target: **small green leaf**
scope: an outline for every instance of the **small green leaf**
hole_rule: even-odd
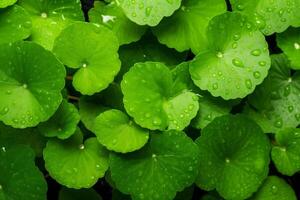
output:
[[[282,32],[287,29],[290,25],[299,26],[299,17],[298,10],[300,3],[298,0],[288,0],[290,1],[284,0],[230,0],[233,10],[240,12],[247,16],[252,22],[259,26],[262,32],[266,35],[270,35],[276,32]]]
[[[252,200],[296,200],[297,198],[294,191],[293,191],[292,187],[288,184],[282,179],[278,177],[274,176],[269,176],[261,187],[255,194],[254,196],[249,199]]]
[[[279,172],[285,175],[291,176],[297,172],[300,171],[300,145],[299,147],[300,141],[300,129],[292,128],[288,128],[278,132],[275,136],[276,140],[276,145],[273,146],[272,151],[272,160],[274,161],[275,165]]]
[[[300,76],[298,72],[292,74],[290,67],[290,63],[285,55],[281,54],[277,55],[272,55],[272,66],[268,76],[262,85],[259,86],[255,91],[249,98],[249,104],[253,106],[258,112],[256,113],[262,115],[262,116],[256,119],[263,118],[267,120],[273,127],[273,129],[277,130],[282,129],[288,127],[297,127],[300,123],[300,107],[299,103],[300,99],[299,92],[300,94]],[[278,131],[272,131],[274,133]],[[269,125],[269,130],[271,128]]]
[[[293,28],[291,27],[286,31],[280,34],[277,34],[277,43],[278,45],[283,51],[291,62],[291,67],[294,69],[300,69],[300,28]]]
[[[86,95],[91,95],[101,91],[108,87],[120,69],[121,64],[117,52],[119,47],[117,39],[114,35],[114,33],[104,26],[81,22],[77,22],[65,28],[56,40],[53,51],[62,62],[68,67],[78,69],[73,78],[73,85],[76,90]],[[82,38],[85,38],[85,42],[82,42]]]
[[[0,8],[5,8],[14,4],[18,1],[16,0],[1,0],[0,3]]]
[[[113,1],[113,2],[107,5],[106,4],[102,2],[96,1],[93,8],[89,11],[89,18],[90,22],[96,23],[104,25],[109,28],[115,33],[118,38],[120,45],[126,44],[130,44],[132,42],[138,41],[142,36],[145,32],[147,28],[146,26],[140,26],[134,23],[127,18],[123,12],[123,10],[118,6],[116,2]]]
[[[7,148],[4,146],[1,147],[0,154],[0,169],[1,173],[0,182],[0,200],[15,200],[19,199],[26,200],[42,200],[46,199],[47,185],[46,181],[44,179],[43,175],[35,165],[34,159],[35,157],[33,150],[29,147],[20,145],[18,145],[11,148]]]
[[[134,118],[135,122],[145,128],[153,130],[159,129],[160,130],[165,130],[165,128],[183,130],[196,115],[199,107],[198,102],[198,97],[194,93],[182,88],[184,90],[179,90],[176,86],[176,80],[172,73],[163,63],[153,62],[148,62],[144,63],[136,63],[124,76],[121,86],[124,97],[124,105],[128,114]]]
[[[26,11],[21,7],[16,5],[14,5],[14,6],[3,9],[0,10],[0,44],[5,43],[14,42],[20,40],[25,39],[30,36],[31,32],[32,24],[30,18],[30,17]],[[1,6],[1,0],[0,2],[0,8]]]
[[[48,142],[43,154],[45,162],[45,166],[51,177],[61,184],[69,188],[73,188],[77,189],[84,188],[90,188],[96,183],[99,178],[103,177],[105,173],[108,168],[108,154],[106,149],[100,145],[96,138],[89,138],[83,144],[83,137],[81,132],[78,128],[78,132],[66,140],[50,139]]]
[[[80,117],[77,109],[73,104],[69,103],[65,100],[63,100],[60,106],[54,115],[47,121],[42,123],[38,126],[39,130],[44,136],[49,137],[57,137],[60,139],[65,139],[69,137],[76,132],[77,125],[80,121]]]
[[[215,119],[202,130],[201,135],[196,141],[200,150],[200,163],[199,174],[196,183],[199,187],[205,190],[211,190],[216,189],[221,196],[226,199],[245,199],[251,196],[251,194],[257,190],[267,176],[268,172],[270,145],[267,137],[258,125],[249,119],[241,115],[231,116],[233,115],[227,115]]]
[[[85,200],[83,199],[90,200],[102,200],[102,197],[93,189],[92,188],[88,189],[81,189],[79,190],[71,189],[64,187],[60,190],[58,200]]]
[[[41,45],[48,50],[52,50],[55,38],[57,37],[64,28],[75,21],[80,21],[84,20],[83,13],[81,10],[81,5],[80,1],[76,0],[30,0],[19,0],[18,3],[20,5],[30,14],[32,21],[32,34],[30,38],[33,41]]]
[[[170,17],[163,20],[158,26],[153,29],[155,34],[158,38],[161,43],[166,44],[169,48],[174,48],[179,51],[183,51],[191,49],[195,55],[200,51],[206,50],[208,45],[206,33],[206,29],[210,20],[215,16],[224,13],[226,10],[226,2],[223,0],[184,0],[182,3],[181,8],[177,11]]]
[[[203,90],[207,90],[215,97],[220,96],[225,99],[229,99],[242,98],[254,91],[256,85],[260,84],[267,75],[270,65],[270,61],[268,47],[264,37],[254,25],[249,22],[241,15],[237,13],[231,13],[229,12],[213,18],[210,22],[207,33],[209,44],[208,50],[200,52],[190,65],[190,73],[195,84]]]
[[[149,143],[139,151],[127,154],[120,154],[112,153],[110,157],[110,163],[112,178],[118,188],[123,193],[132,195],[132,198],[136,200],[169,200],[173,199],[178,191],[181,191],[193,183],[198,172],[198,167],[199,163],[198,158],[198,149],[194,142],[182,132],[172,130],[161,133],[155,133],[151,134]]]
[[[127,17],[134,22],[140,25],[144,25],[155,26],[165,17],[171,16],[174,12],[176,10],[180,7],[181,1],[182,0],[117,0],[117,3],[120,5],[124,12]]]
[[[102,113],[96,118],[94,128],[94,133],[96,134],[98,141],[108,149],[118,152],[125,153],[134,151],[139,149],[144,146],[147,142],[149,137],[148,130],[143,129],[130,120],[128,116],[122,112],[118,110],[109,110]]]
[[[62,100],[61,90],[63,89],[65,82],[65,67],[56,58],[53,54],[34,43],[30,42],[19,42],[12,44],[0,45],[0,92],[1,96],[0,101],[0,121],[15,128],[35,127],[39,123],[48,120],[55,112],[59,106]]]

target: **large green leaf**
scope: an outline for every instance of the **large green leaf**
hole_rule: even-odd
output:
[[[190,65],[190,72],[195,84],[203,90],[207,90],[214,96],[220,96],[225,99],[229,99],[242,98],[254,91],[256,85],[260,84],[267,75],[270,65],[270,61],[268,47],[264,37],[254,25],[249,22],[241,15],[237,13],[231,13],[229,12],[213,18],[210,22],[207,33],[209,45],[209,49],[205,51],[200,52]]]
[[[18,4],[25,8],[31,16],[32,22],[32,34],[30,39],[46,48],[47,49],[51,50],[53,46],[55,39],[66,26],[76,21],[83,21],[83,13],[81,10],[81,4],[79,0],[19,0]]]
[[[180,7],[181,1],[182,0],[116,0],[116,2],[120,5],[124,12],[127,17],[134,22],[140,25],[144,25],[155,26],[161,21],[163,17],[170,16]]]
[[[130,194],[134,200],[170,200],[174,198],[177,192],[182,190],[193,183],[197,174],[199,162],[198,158],[199,154],[198,149],[194,142],[182,132],[171,130],[161,133],[153,133],[150,138],[149,144],[139,151],[127,154],[120,154],[112,153],[110,157],[110,166],[112,178],[119,190],[126,194]]]
[[[3,9],[0,10],[0,44],[5,43],[14,42],[20,40],[25,39],[30,36],[31,32],[32,24],[30,18],[30,17],[26,11],[21,7],[16,5],[14,5],[14,6]],[[1,0],[0,2],[0,8],[1,6]]]
[[[59,106],[62,100],[61,91],[65,83],[65,67],[57,60],[55,56],[38,45],[31,42],[19,42],[12,44],[5,44],[0,46],[0,92],[1,96],[0,101],[0,120],[6,124],[18,128],[32,127],[35,126],[39,123],[48,120],[53,115]]]
[[[147,142],[149,137],[148,130],[142,128],[137,125],[131,120],[129,118],[126,114],[118,110],[113,109],[104,112],[97,117],[94,124],[94,133],[96,134],[98,141],[108,149],[118,152],[125,153],[134,151],[139,149],[144,146]]]
[[[297,172],[300,171],[300,145],[299,147],[300,139],[300,129],[292,128],[288,128],[278,132],[275,136],[276,140],[276,144],[274,146],[273,144],[272,153],[272,160],[274,161],[275,165],[279,172],[285,175],[291,176]]]
[[[83,142],[83,135],[80,130],[76,131],[78,132],[66,140],[52,139],[49,140],[43,154],[45,162],[45,166],[51,177],[61,184],[66,186],[69,188],[73,188],[77,189],[82,188],[90,188],[96,183],[98,179],[104,176],[105,172],[108,168],[108,155],[107,151],[104,147],[100,145],[96,138],[89,138]]]
[[[277,130],[288,127],[297,127],[300,123],[300,107],[299,103],[300,99],[299,92],[300,94],[300,77],[298,72],[292,74],[290,67],[290,63],[285,55],[282,54],[278,55],[272,55],[272,66],[269,74],[267,78],[262,85],[261,84],[249,98],[249,103],[256,109],[259,114],[257,120],[262,121],[258,118],[264,118]]]
[[[117,39],[113,32],[101,25],[99,25],[81,22],[77,22],[65,28],[56,40],[53,51],[64,64],[68,67],[78,69],[73,78],[73,85],[75,89],[83,94],[90,95],[101,91],[108,87],[120,69],[121,64],[117,52],[119,47]],[[86,39],[82,43],[82,38]]]
[[[4,146],[1,147],[0,154],[0,169],[1,173],[0,180],[0,199],[3,200],[34,200],[42,200],[46,199],[47,185],[46,181],[44,179],[43,175],[35,165],[34,159],[35,157],[33,150],[29,147],[20,145],[18,145],[11,148],[7,148]]]
[[[251,196],[251,194],[257,190],[267,176],[268,172],[270,145],[268,138],[257,124],[251,120],[241,115],[231,116],[233,115],[227,115],[215,119],[202,130],[201,135],[196,141],[200,150],[200,163],[199,174],[196,182],[199,187],[205,190],[211,190],[216,189],[221,196],[226,199],[245,199]]]
[[[226,10],[226,2],[223,0],[183,0],[182,4],[180,9],[174,13],[171,17],[164,19],[158,26],[153,29],[155,34],[158,38],[161,43],[165,44],[169,47],[174,48],[179,51],[183,51],[191,49],[195,55],[200,51],[204,50],[208,47],[208,42],[206,34],[206,29],[210,20],[215,16],[224,13]]]
[[[277,34],[277,43],[278,45],[283,51],[291,62],[291,67],[294,69],[300,69],[300,28],[292,28],[292,27],[280,34]]]
[[[270,35],[276,32],[282,32],[286,29],[291,25],[298,26],[300,25],[300,21],[299,8],[300,4],[299,0],[230,0],[232,6],[234,11],[238,11],[242,13],[248,17],[252,22],[257,24],[265,35]]]
[[[136,63],[124,76],[121,86],[124,97],[124,105],[128,114],[134,118],[135,122],[145,128],[153,130],[160,129],[158,130],[173,129],[181,130],[185,128],[196,115],[199,107],[198,102],[198,98],[195,93],[192,92],[185,88],[178,88],[178,85],[176,81],[176,77],[172,73],[163,63],[153,62],[147,62],[143,63]]]
[[[278,177],[274,176],[269,176],[261,187],[255,194],[254,196],[249,199],[252,200],[296,200],[297,198],[291,186],[282,179]]]
[[[115,33],[118,38],[120,45],[127,44],[137,41],[140,39],[147,29],[146,26],[140,26],[131,21],[127,18],[123,12],[123,11],[114,1],[111,3],[107,5],[105,3],[98,1],[96,1],[93,8],[89,11],[89,18],[90,22],[96,23],[104,25],[109,28]]]

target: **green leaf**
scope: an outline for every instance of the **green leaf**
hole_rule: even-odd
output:
[[[241,115],[231,116],[233,115],[227,115],[215,119],[202,130],[201,135],[196,141],[200,150],[200,163],[199,174],[196,182],[199,187],[205,190],[211,190],[216,189],[221,196],[226,199],[245,199],[258,189],[262,182],[267,176],[268,172],[270,145],[267,137],[258,125],[249,119]]]
[[[14,42],[20,40],[25,39],[30,36],[31,32],[32,25],[31,22],[30,17],[26,11],[21,7],[16,5],[14,5],[14,6],[3,9],[0,10],[0,44],[5,43]],[[0,8],[1,6],[1,1],[0,3]]]
[[[294,191],[293,191],[292,187],[288,184],[282,179],[278,177],[274,176],[269,176],[261,187],[250,200],[296,200],[297,198]]]
[[[229,99],[242,98],[254,91],[256,85],[260,84],[267,75],[270,65],[270,61],[268,47],[263,34],[258,31],[254,25],[249,22],[241,15],[237,13],[231,13],[229,12],[213,18],[210,22],[207,33],[209,44],[209,50],[200,52],[190,65],[190,73],[195,84],[203,90],[207,90],[215,97],[220,96],[225,99]]]
[[[172,72],[162,63],[154,62],[147,62],[145,63],[136,63],[124,76],[121,86],[124,97],[124,105],[128,114],[134,118],[135,122],[145,128],[153,130],[159,129],[160,130],[164,130],[167,128],[181,130],[185,128],[196,115],[198,110],[198,97],[194,93],[187,90],[179,90],[176,86],[176,81],[174,81]]]
[[[18,3],[20,5],[30,14],[32,21],[32,34],[30,39],[35,42],[41,45],[46,49],[51,50],[53,46],[55,38],[57,37],[64,28],[75,21],[80,21],[84,20],[82,11],[81,10],[81,5],[80,1],[76,0],[61,0],[57,1],[51,0],[19,0]]]
[[[113,109],[104,112],[99,115],[95,120],[94,133],[96,134],[98,141],[108,149],[114,151],[124,153],[131,152],[139,149],[143,147],[147,143],[149,136],[148,130],[142,128],[137,125],[131,120],[129,118],[126,114],[118,110]]]
[[[205,93],[203,93],[199,99],[199,110],[197,115],[192,122],[192,126],[198,129],[202,129],[205,127],[212,121],[217,117],[222,116],[227,114],[231,111],[232,107],[234,104],[230,101],[226,101],[221,98],[217,97],[214,97],[209,94]]]
[[[0,3],[0,8],[5,8],[14,4],[18,1],[16,0],[1,0]]]
[[[117,52],[119,47],[118,42],[112,31],[105,27],[99,25],[81,22],[77,22],[65,28],[56,40],[53,51],[62,62],[69,67],[72,68],[78,69],[73,78],[73,85],[78,92],[87,95],[91,95],[101,91],[108,87],[120,69],[121,64]],[[82,43],[82,38],[86,39]]]
[[[96,138],[89,138],[83,142],[83,137],[81,131],[78,129],[76,134],[75,134],[66,140],[50,139],[48,142],[43,154],[45,162],[45,166],[51,177],[55,179],[59,183],[69,188],[73,188],[77,189],[84,188],[90,188],[96,183],[99,178],[103,177],[105,173],[108,168],[108,154],[106,149],[100,145]]]
[[[134,23],[127,18],[123,12],[123,10],[118,6],[116,2],[113,1],[113,2],[107,5],[106,4],[102,2],[96,1],[93,8],[89,11],[89,18],[90,22],[96,23],[104,25],[109,28],[115,33],[118,38],[120,45],[126,44],[130,44],[131,43],[139,40],[145,32],[147,28],[144,26],[140,26]]]
[[[123,10],[126,16],[131,20],[136,23],[140,25],[144,25],[155,26],[165,17],[171,16],[174,12],[176,10],[180,7],[181,1],[182,0],[133,0],[135,1],[129,0],[117,0],[117,2]]]
[[[7,148],[3,145],[0,151],[0,169],[1,173],[0,182],[0,200],[14,200],[18,199],[27,200],[42,200],[46,199],[47,185],[46,181],[44,180],[43,175],[35,165],[34,160],[34,154],[33,150],[29,147],[18,145],[11,148]]]
[[[300,94],[300,77],[298,72],[292,74],[290,67],[290,63],[285,55],[281,54],[277,55],[272,55],[272,66],[268,76],[264,83],[258,87],[255,91],[249,98],[249,103],[261,114],[263,118],[267,119],[272,126],[277,130],[282,129],[288,127],[297,127],[300,123],[300,107],[299,103],[300,99],[299,92]]]
[[[272,151],[272,159],[274,162],[276,167],[279,172],[285,175],[291,176],[297,172],[300,171],[300,145],[299,147],[300,139],[300,129],[292,128],[288,128],[278,132],[275,136],[276,140],[276,144],[273,146]]]
[[[173,67],[179,64],[184,61],[187,56],[186,52],[182,53],[178,53],[176,50],[167,48],[165,45],[161,45],[153,35],[147,33],[140,41],[127,45],[121,46],[119,50],[120,59],[122,63],[122,67],[117,77],[117,80],[122,80],[124,74],[135,64],[139,62],[154,61],[158,62],[162,62],[168,66]]]
[[[282,32],[287,29],[290,25],[299,26],[299,17],[298,10],[300,3],[298,0],[288,0],[290,1],[282,0],[230,0],[233,10],[240,12],[245,15],[254,23],[259,26],[262,32],[266,35],[270,35],[276,32]]]
[[[31,147],[34,150],[37,157],[42,157],[42,152],[45,146],[47,141],[46,140],[40,133],[37,128],[17,129],[15,129],[9,126],[5,126],[4,124],[0,123],[0,146],[12,147],[12,148],[17,145],[27,145]]]
[[[300,28],[292,28],[292,27],[280,34],[277,34],[277,43],[278,45],[283,51],[291,62],[291,67],[294,69],[300,69]]]
[[[110,166],[112,178],[119,190],[124,193],[132,195],[133,199],[138,200],[142,199],[147,200],[170,200],[174,198],[177,192],[182,190],[193,183],[198,172],[198,167],[199,163],[198,158],[198,148],[192,140],[186,136],[184,132],[172,130],[161,133],[155,133],[151,134],[149,143],[142,149],[136,152],[125,154],[120,154],[112,153],[110,157]]]
[[[81,189],[79,190],[71,189],[64,187],[60,190],[58,200],[85,200],[83,199],[90,200],[102,200],[102,197],[93,189],[92,188],[88,189]]]
[[[63,100],[60,106],[54,115],[47,121],[42,123],[38,126],[39,130],[44,136],[49,137],[57,137],[60,139],[64,139],[68,138],[73,134],[75,133],[78,124],[80,120],[80,116],[77,109],[73,104],[69,103],[65,100]]]
[[[59,106],[62,100],[61,90],[63,89],[65,83],[64,79],[65,75],[65,68],[55,57],[55,56],[38,45],[31,42],[17,42],[19,43],[0,45],[0,92],[1,96],[0,101],[0,120],[6,124],[17,128],[34,127],[39,123],[48,120],[55,112]]]
[[[174,48],[179,51],[183,51],[191,49],[195,55],[200,51],[207,50],[208,42],[206,34],[206,29],[210,20],[215,16],[224,13],[226,10],[226,2],[223,0],[184,0],[182,3],[181,8],[177,11],[170,17],[163,20],[158,26],[153,29],[154,33],[162,44],[166,44],[169,48]]]

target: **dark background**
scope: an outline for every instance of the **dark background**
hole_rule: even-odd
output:
[[[298,173],[292,177],[284,176],[277,172],[277,171],[273,163],[271,163],[270,166],[270,175],[275,175],[280,177],[286,180],[294,189],[297,195],[298,199],[300,199],[300,174]],[[101,178],[93,188],[102,196],[103,200],[111,200],[112,196],[112,189],[109,185],[105,180],[104,178]],[[59,184],[48,175],[46,173],[46,181],[47,179],[49,189],[48,190],[48,200],[54,200],[58,199],[58,194],[61,187]],[[274,54],[275,53],[279,53],[282,51],[277,47],[275,37],[275,35],[271,35],[271,36],[266,37],[266,39],[269,45],[270,52]],[[88,14],[89,9],[93,7],[94,0],[81,0],[83,10],[86,21],[88,21]],[[195,187],[193,196],[193,200],[199,200],[201,196],[202,196],[207,193],[196,187]],[[243,106],[243,101],[242,103],[234,108],[232,112],[236,113],[240,111],[242,106]],[[228,6],[228,10],[231,11],[231,7],[228,0],[226,0]],[[193,58],[193,55],[190,53],[189,59]],[[198,130],[192,130],[188,130],[192,132]],[[186,199],[181,199],[184,200]]]

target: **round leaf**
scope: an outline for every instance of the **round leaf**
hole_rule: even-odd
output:
[[[0,3],[0,8],[5,8],[14,4],[18,1],[16,0],[1,0]]]
[[[18,3],[20,5],[30,14],[32,21],[32,34],[30,38],[32,41],[36,42],[41,45],[45,48],[51,50],[53,46],[55,39],[66,26],[76,21],[80,21],[84,20],[82,11],[81,10],[81,2],[78,0],[32,0],[19,0]]]
[[[270,145],[268,139],[257,124],[242,115],[230,116],[232,115],[227,115],[215,119],[202,130],[201,135],[196,141],[200,150],[200,163],[199,174],[196,182],[198,186],[205,190],[211,190],[216,189],[220,195],[226,199],[247,199],[252,193],[256,191],[268,174],[269,157]]]
[[[124,105],[128,114],[133,117],[136,122],[143,127],[153,130],[157,129],[162,130],[167,128],[181,130],[187,126],[196,115],[199,107],[198,102],[198,97],[192,92],[185,90],[178,91],[176,87],[176,82],[173,81],[172,73],[164,64],[156,62],[147,62],[145,63],[136,63],[124,76],[121,86],[124,97]]]
[[[120,69],[120,62],[117,51],[119,47],[117,39],[109,29],[103,26],[81,22],[79,22],[71,25],[64,29],[55,42],[53,51],[64,64],[71,68],[78,69],[73,78],[73,85],[75,89],[83,94],[90,95],[103,90],[109,86]],[[86,39],[82,43],[82,38]]]
[[[299,17],[298,10],[300,3],[298,0],[254,0],[230,0],[232,7],[234,11],[238,11],[242,13],[248,17],[252,22],[257,24],[265,35],[270,35],[276,32],[282,32],[287,29],[291,25],[299,25]]]
[[[83,144],[83,139],[82,134],[80,130],[78,130],[77,133],[66,140],[62,140],[54,139],[49,140],[43,154],[45,162],[45,166],[51,177],[61,184],[66,186],[69,188],[73,188],[77,189],[82,188],[90,188],[96,183],[98,179],[104,176],[105,172],[108,168],[108,159],[107,150],[102,147],[99,143],[96,138],[89,138]]]
[[[0,44],[5,43],[14,42],[20,40],[25,39],[30,36],[31,32],[32,23],[31,22],[30,17],[26,11],[21,7],[16,5],[14,5],[14,6],[6,8],[7,9],[0,10]],[[1,1],[0,3],[0,8],[1,6]]]
[[[18,145],[11,148],[7,148],[3,145],[0,151],[0,169],[1,173],[0,180],[0,199],[7,200],[13,200],[17,199],[28,200],[42,200],[46,199],[47,185],[46,181],[44,180],[43,175],[35,165],[34,159],[35,157],[34,153],[30,147],[22,146],[23,145]]]
[[[295,200],[297,199],[295,193],[290,185],[288,184],[282,179],[278,177],[274,176],[269,176],[261,187],[250,200]]]
[[[208,28],[207,35],[209,43],[209,50],[200,52],[190,65],[190,73],[195,84],[203,90],[207,90],[214,96],[220,96],[225,99],[229,99],[242,98],[251,93],[252,93],[256,85],[260,84],[267,75],[270,65],[270,59],[266,41],[262,33],[259,32],[254,25],[246,21],[246,19],[241,15],[237,13],[229,13],[229,12],[213,18],[210,23]]]
[[[180,7],[181,1],[182,0],[117,0],[117,3],[120,5],[124,12],[127,17],[134,22],[140,25],[144,25],[155,26],[161,21],[163,17],[171,16],[174,12],[176,10]]]
[[[60,191],[58,200],[85,200],[83,199],[90,200],[102,200],[101,196],[93,189],[79,189],[81,190],[70,189],[63,187]]]
[[[288,30],[280,34],[277,34],[277,43],[278,45],[283,51],[291,62],[291,67],[294,69],[300,69],[300,28],[289,28]]]
[[[206,29],[210,20],[215,16],[224,13],[226,10],[226,2],[223,0],[184,0],[182,3],[181,8],[177,11],[170,17],[163,20],[158,26],[153,29],[155,34],[158,38],[161,43],[166,44],[169,48],[174,48],[179,51],[183,51],[191,49],[195,55],[200,51],[207,49],[208,43],[206,33]]]
[[[0,45],[0,92],[1,96],[0,101],[0,120],[6,124],[18,128],[32,127],[37,125],[39,123],[48,120],[55,112],[59,106],[62,100],[61,90],[64,86],[65,68],[55,57],[55,56],[38,45],[30,42],[17,42],[19,43]]]
[[[300,94],[300,74],[297,72],[293,74],[290,69],[290,63],[285,55],[282,54],[278,55],[272,55],[272,65],[271,69],[267,78],[262,85],[260,85],[250,97],[249,102],[258,112],[261,115],[260,118],[265,118],[269,123],[273,129],[277,130],[282,129],[288,127],[297,127],[300,123],[300,107],[299,103],[300,99],[299,92]]]
[[[80,121],[80,117],[77,109],[73,104],[69,103],[65,100],[63,100],[60,106],[54,115],[47,121],[39,125],[38,127],[40,131],[44,136],[49,137],[57,137],[60,139],[65,139],[69,137],[73,134],[75,133],[77,125]]]
[[[172,130],[161,133],[153,133],[150,138],[149,144],[139,151],[127,154],[120,154],[112,153],[110,157],[110,163],[112,179],[116,184],[117,188],[123,193],[132,195],[133,199],[138,200],[144,199],[145,200],[170,200],[174,198],[177,192],[182,190],[193,183],[197,174],[197,169],[199,164],[198,159],[198,148],[192,140],[186,136],[184,132],[180,132],[173,130]]]
[[[285,175],[291,176],[297,172],[300,171],[300,145],[299,147],[300,139],[300,129],[292,128],[288,128],[278,132],[275,136],[276,140],[276,145],[273,146],[272,151],[272,160],[274,161],[275,165],[279,172]]]
[[[109,28],[115,33],[118,38],[120,45],[127,44],[134,42],[139,40],[145,32],[146,31],[146,27],[144,26],[140,26],[134,23],[127,18],[123,12],[123,11],[114,1],[111,3],[107,5],[106,4],[102,2],[96,1],[93,8],[89,11],[89,18],[90,22],[96,23],[104,25]]]
[[[118,152],[125,153],[134,151],[139,149],[145,145],[148,141],[149,135],[147,130],[141,128],[128,118],[128,116],[122,112],[118,110],[109,110],[104,112],[97,117],[95,121],[94,132],[96,134],[98,141],[108,149]]]

